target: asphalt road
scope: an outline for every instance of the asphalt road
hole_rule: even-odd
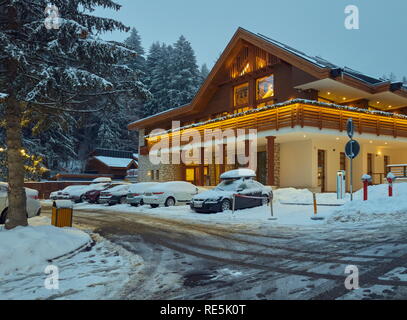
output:
[[[205,225],[145,215],[113,212],[81,211],[75,210],[74,223],[76,227],[93,230],[111,241],[140,256],[144,259],[145,266],[141,276],[126,285],[122,294],[122,299],[407,299],[407,257],[407,243],[406,228],[401,225],[368,226],[348,227],[283,227],[261,226],[263,227]],[[359,281],[360,289],[352,291],[346,289],[344,283],[347,276],[344,269],[349,265],[356,265],[359,270]],[[43,208],[44,215],[49,215],[49,209]]]

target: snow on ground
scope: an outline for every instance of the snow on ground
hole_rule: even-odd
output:
[[[382,222],[397,223],[401,221],[407,221],[407,183],[396,183],[394,187],[394,198],[388,198],[388,185],[369,186],[369,201],[362,201],[363,190],[357,191],[354,195],[354,202],[350,201],[349,193],[344,200],[338,200],[335,193],[329,193],[317,194],[318,216],[326,218],[321,221],[310,220],[314,215],[312,191],[304,189],[285,188],[274,190],[274,216],[278,218],[275,222],[267,219],[271,217],[270,207],[266,206],[236,211],[234,216],[231,211],[217,214],[197,214],[187,206],[165,208],[161,207],[153,209],[148,206],[135,208],[128,205],[107,206],[103,205],[92,205],[85,203],[76,205],[75,208],[83,210],[90,209],[131,213],[139,213],[173,219],[188,220],[205,223],[234,224],[260,224],[265,222],[275,225],[317,225],[341,223],[353,223]]]
[[[390,221],[395,223],[407,220],[407,183],[398,183],[393,185],[394,193],[393,197],[388,197],[388,185],[369,186],[368,201],[363,201],[363,189],[355,193],[355,201],[351,202],[349,201],[339,208],[334,211],[328,221],[329,223],[340,222],[371,222]]]
[[[300,204],[313,205],[313,193],[307,189],[283,188],[273,191],[274,198],[274,202],[279,202],[285,204]],[[337,200],[337,193],[317,193],[317,202],[320,204],[327,204],[329,205],[334,204],[341,205],[350,200],[350,195],[348,194],[344,200]]]
[[[133,278],[137,279],[138,275],[144,262],[140,257],[129,252],[96,235],[91,236],[97,241],[85,250],[75,251],[79,247],[86,245],[92,240],[88,233],[72,228],[59,229],[49,226],[50,220],[45,217],[36,217],[29,220],[30,227],[19,228],[9,231],[0,228],[0,262],[0,296],[4,299],[72,299],[76,300],[99,299],[119,299],[122,288]],[[49,275],[45,273],[45,268],[51,265],[57,267],[59,275],[59,288],[51,291],[45,287],[45,281]],[[68,253],[72,253],[62,257],[60,256]]]
[[[268,220],[271,216],[271,211],[269,206],[265,206],[241,210],[237,210],[234,214],[230,211],[213,214],[203,214],[194,212],[189,206],[161,207],[152,209],[147,205],[135,208],[125,204],[113,206],[82,204],[76,205],[75,209],[85,210],[89,209],[105,211],[113,211],[129,213],[140,213],[163,218],[176,219],[185,221],[206,223],[225,224],[262,224],[265,222],[272,224],[295,225],[310,225],[323,224],[323,221],[315,221],[311,220],[313,213],[313,206],[296,206],[282,205],[278,203],[273,206],[274,216],[277,217],[277,221],[272,221]],[[331,209],[328,207],[321,207],[318,212],[322,216],[327,216]]]
[[[37,221],[37,226],[20,227],[7,231],[2,227],[0,227],[0,262],[0,277],[6,276],[12,273],[18,273],[37,272],[42,269],[44,265],[48,264],[47,261],[61,256],[74,251],[86,245],[91,242],[90,236],[86,233],[77,229],[69,228],[60,229],[49,225],[39,225]]]

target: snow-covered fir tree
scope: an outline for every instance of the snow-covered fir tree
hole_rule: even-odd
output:
[[[195,55],[190,43],[182,35],[177,42],[172,47],[165,44],[155,43],[150,48],[146,63],[147,75],[145,83],[154,97],[144,105],[144,117],[173,108],[190,103],[202,83],[203,75],[198,68]],[[207,72],[204,67],[204,74]]]
[[[147,74],[146,83],[152,96],[152,97],[144,106],[143,116],[148,116],[165,110],[171,108],[170,89],[171,79],[174,75],[171,62],[173,58],[174,50],[172,47],[165,44],[161,44],[157,42],[152,45],[149,51],[146,64],[148,72]]]
[[[210,71],[207,66],[208,65],[204,64],[201,66],[200,75],[200,82],[201,82],[200,84],[202,85],[204,81],[205,81],[208,76],[210,72]]]
[[[134,71],[139,72],[141,71],[144,75],[146,71],[146,64],[145,51],[143,47],[141,42],[141,38],[136,28],[132,28],[130,35],[124,42],[126,46],[138,53],[135,57],[131,57],[124,63],[128,66]]]
[[[104,32],[116,30],[129,31],[121,22],[110,19],[97,17],[90,14],[98,6],[119,11],[121,6],[110,0],[53,0],[53,6],[49,5],[48,0],[2,0],[0,12],[0,92],[7,94],[4,103],[4,116],[6,124],[6,138],[8,166],[8,181],[10,186],[8,217],[6,224],[7,229],[27,225],[27,218],[25,212],[24,167],[22,125],[22,121],[26,112],[37,112],[47,119],[49,114],[53,115],[53,121],[64,123],[70,118],[65,115],[79,113],[95,113],[100,111],[87,102],[90,98],[103,96],[129,94],[136,96],[145,96],[147,91],[138,80],[133,70],[121,62],[136,54],[136,52],[116,42],[101,41],[96,36]],[[48,15],[43,17],[46,9]]]
[[[175,44],[171,61],[171,71],[173,72],[173,76],[171,77],[169,94],[171,99],[171,107],[177,107],[190,103],[199,88],[201,81],[200,72],[196,60],[195,54],[190,43],[186,40],[184,36],[181,36]]]

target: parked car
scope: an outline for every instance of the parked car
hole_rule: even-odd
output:
[[[58,200],[61,196],[62,198],[63,191],[61,190],[60,190],[50,193],[50,195],[49,199],[54,200]]]
[[[225,173],[220,177],[222,181],[215,189],[201,193],[198,195],[194,196],[190,204],[191,209],[200,213],[211,213],[227,211],[232,209],[234,195],[250,196],[257,197],[255,198],[235,197],[235,210],[255,207],[264,205],[271,199],[273,194],[271,187],[267,187],[256,181],[254,179],[256,175],[254,171],[249,169],[237,169]]]
[[[117,186],[124,185],[124,183],[114,183],[112,184],[105,187],[107,188],[101,189],[99,188],[90,190],[85,193],[84,198],[87,202],[92,203],[100,203],[99,201],[101,193],[102,192],[108,190]]]
[[[33,189],[25,188],[26,192],[26,203],[27,217],[30,218],[41,215],[41,205],[37,195],[39,195],[38,191]],[[6,222],[8,211],[8,183],[0,183],[0,224],[4,224]]]
[[[99,199],[99,203],[104,204],[106,203],[110,205],[121,204],[125,204],[126,202],[127,195],[129,191],[131,184],[127,184],[125,185],[120,185],[107,190],[101,192]]]
[[[86,185],[80,186],[76,186],[76,188],[73,187],[66,192],[62,195],[73,201],[76,203],[80,203],[85,201],[85,196],[86,192],[93,190],[103,190],[110,186],[110,183],[100,183],[96,184]]]
[[[196,186],[190,183],[181,181],[175,181],[171,182],[160,183],[155,186],[151,187],[143,196],[143,200],[144,204],[150,205],[152,208],[156,208],[160,206],[164,206],[168,207],[178,205],[186,205],[190,203],[194,195],[198,194],[199,190]]]
[[[143,200],[143,196],[145,192],[146,192],[152,187],[157,185],[159,183],[155,182],[143,182],[145,183],[140,183],[132,184],[129,189],[127,196],[127,203],[131,205],[132,206],[137,206],[142,205],[144,204]]]

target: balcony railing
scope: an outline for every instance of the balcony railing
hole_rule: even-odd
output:
[[[349,118],[354,119],[355,128],[355,132],[362,134],[374,134],[378,136],[407,137],[407,116],[377,111],[372,111],[337,105],[305,100],[296,99],[287,102],[224,117],[181,128],[176,132],[168,131],[169,136],[174,135],[178,135],[188,129],[195,129],[202,133],[207,129],[257,129],[258,131],[275,130],[279,130],[284,128],[307,127],[313,127],[321,130],[326,129],[336,130],[340,132],[346,131],[346,123]],[[152,138],[149,135],[145,138]]]

